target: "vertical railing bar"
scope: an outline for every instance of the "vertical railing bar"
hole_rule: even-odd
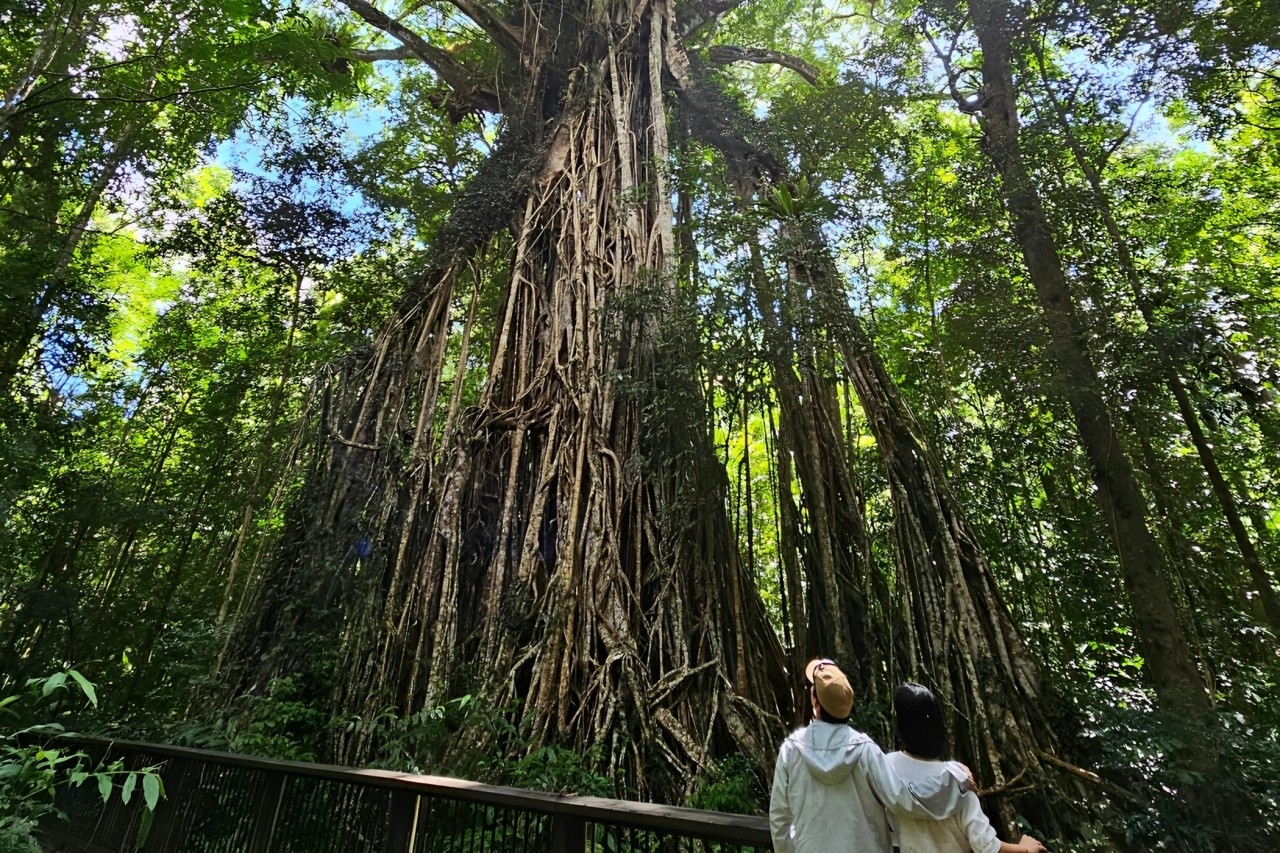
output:
[[[198,826],[198,806],[204,791],[205,780],[209,770],[209,765],[201,762],[193,762],[194,771],[191,775],[190,783],[187,788],[188,793],[183,803],[180,818],[181,831],[176,841],[181,842],[188,848],[187,839],[194,835],[194,831]],[[182,846],[175,849],[184,849]]]
[[[170,772],[161,774],[167,796],[157,807],[157,813],[154,820],[145,847],[148,850],[162,851],[167,850],[174,826],[178,824],[180,816],[179,810],[186,797],[185,793],[189,778],[192,774],[192,762],[188,759],[177,758],[166,760],[165,769]]]
[[[272,843],[288,778],[284,773],[277,771],[263,771],[264,794],[260,800],[254,816],[253,833],[248,848],[248,853],[269,853]]]
[[[551,849],[552,853],[582,853],[585,849],[585,821],[580,817],[563,813],[555,813],[552,820],[552,842]]]
[[[326,787],[327,797],[321,799],[326,799],[332,804],[328,812],[336,818],[337,824],[329,834],[330,841],[329,850],[333,853],[342,853],[344,847],[349,845],[352,840],[348,834],[352,827],[352,811],[348,787],[335,783]]]
[[[177,802],[174,831],[169,834],[174,844],[171,849],[190,849],[189,839],[193,834],[196,824],[194,818],[196,814],[196,807],[203,789],[204,779],[208,766],[201,762],[193,760],[187,783],[184,789],[186,793],[181,800]],[[170,840],[166,839],[166,845]]]
[[[247,825],[251,845],[255,828],[252,816],[255,814],[254,801],[255,792],[259,795],[259,803],[265,803],[269,795],[267,775],[260,771],[233,772],[239,768],[232,768],[228,775],[233,783],[229,789],[226,801],[232,810],[227,813],[233,814],[237,811],[246,816],[228,828],[222,827],[223,848],[226,853],[237,853],[237,844],[240,840],[240,830]]]
[[[497,806],[486,806],[481,810],[483,826],[481,837],[482,839],[483,849],[487,851],[493,849],[494,834],[497,812]]]
[[[421,797],[411,790],[395,790],[389,792],[390,800],[386,825],[385,849],[391,853],[414,853],[417,824]]]
[[[485,810],[485,828],[483,837],[486,839],[485,844],[485,850],[493,850],[495,841],[501,837],[497,831],[498,821],[500,817],[500,806],[487,806]]]
[[[532,849],[537,850],[537,843],[541,841],[541,833],[542,825],[534,813],[521,809],[516,812],[516,827],[517,835],[523,842],[522,851],[531,851],[531,844],[535,845]]]
[[[344,786],[344,794],[347,800],[347,812],[350,816],[344,823],[348,826],[354,828],[354,837],[349,838],[348,845],[351,849],[366,850],[368,842],[368,834],[367,830],[368,812],[366,808],[366,794],[369,789],[355,786]]]
[[[113,787],[109,800],[103,804],[101,815],[92,837],[92,842],[97,842],[99,838],[99,830],[101,830],[103,840],[109,843],[113,840],[117,815],[116,805],[119,801],[120,793],[113,778]],[[111,758],[111,748],[110,745],[103,753],[99,763],[103,766],[107,766]]]
[[[351,842],[351,824],[352,812],[346,787],[336,782],[325,781],[319,787],[314,806],[318,813],[328,815],[330,829],[326,836],[329,840],[327,849],[332,853],[340,850]]]
[[[444,820],[449,800],[437,797],[432,799],[424,828],[424,834],[422,853],[430,853],[435,850],[435,840],[439,825]]]

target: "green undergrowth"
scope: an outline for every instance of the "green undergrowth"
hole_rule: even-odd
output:
[[[96,790],[104,803],[114,796],[120,796],[125,806],[137,796],[144,804],[140,840],[144,840],[157,805],[164,794],[161,777],[151,768],[128,770],[120,760],[103,764],[71,744],[70,724],[84,720],[85,711],[97,711],[99,703],[95,686],[76,670],[72,669],[26,680],[18,690],[0,698],[0,851],[7,853],[40,853],[37,831],[45,821],[66,819],[56,805],[56,796],[62,789],[87,785]]]

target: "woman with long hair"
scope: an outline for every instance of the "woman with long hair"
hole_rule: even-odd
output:
[[[930,689],[914,682],[898,686],[894,693],[895,728],[901,750],[887,755],[889,764],[903,780],[909,783],[926,781],[945,775],[960,777],[965,773],[957,763],[945,760],[947,752],[947,734],[940,701]],[[982,810],[977,795],[970,791],[964,793],[959,809],[949,818],[939,821],[889,814],[896,833],[900,853],[1043,853],[1045,846],[1031,836],[1023,835],[1018,843],[1002,842]]]

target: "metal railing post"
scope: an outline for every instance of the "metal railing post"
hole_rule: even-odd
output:
[[[420,798],[418,794],[407,790],[393,790],[391,795],[386,842],[387,853],[414,853],[419,816]]]
[[[552,840],[551,849],[552,853],[583,853],[586,847],[586,821],[582,817],[561,813],[555,813],[552,818]]]
[[[171,850],[171,838],[180,822],[180,816],[189,794],[188,790],[193,776],[198,777],[201,769],[186,758],[173,758],[168,760],[166,771],[162,774],[165,790],[165,797],[160,803],[143,849],[160,853]]]
[[[269,853],[278,819],[287,781],[287,777],[283,772],[268,772],[263,773],[262,793],[255,809],[252,834],[248,848],[248,853]]]

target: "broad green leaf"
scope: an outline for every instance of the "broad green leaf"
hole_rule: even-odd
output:
[[[123,784],[121,794],[122,802],[127,805],[130,801],[137,784],[137,774],[130,772],[127,776]]]
[[[98,707],[98,701],[95,688],[85,677],[76,670],[73,669],[68,671],[69,675],[77,682],[86,696],[94,707]]]
[[[143,793],[148,811],[154,811],[158,804],[159,800],[162,795],[162,784],[159,776],[153,773],[146,773],[143,778]]]
[[[113,784],[111,777],[104,774],[96,774],[100,794],[104,803],[109,800]]]

